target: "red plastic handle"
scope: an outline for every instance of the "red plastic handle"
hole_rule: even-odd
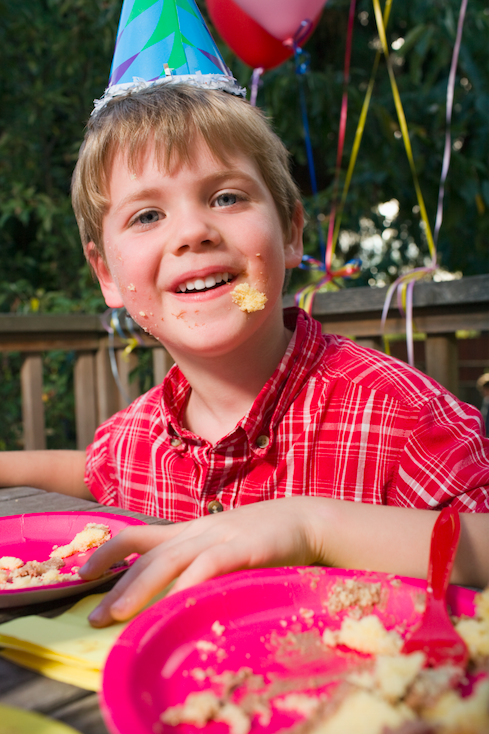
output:
[[[428,573],[428,591],[431,586],[435,600],[444,599],[446,594],[454,562],[460,535],[460,520],[458,511],[450,507],[446,507],[441,512],[434,526],[431,541],[430,559]]]

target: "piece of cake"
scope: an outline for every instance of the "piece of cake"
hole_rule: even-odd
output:
[[[81,553],[93,548],[97,548],[110,539],[111,535],[110,529],[107,525],[94,523],[88,523],[83,530],[76,534],[75,538],[68,545],[56,547],[51,553],[50,557],[66,558],[77,553]]]
[[[15,557],[9,556],[4,556],[0,558],[0,569],[9,570],[11,571],[23,566],[24,562],[20,559]]]
[[[322,636],[323,642],[329,646],[334,646],[338,644],[342,644],[352,649],[363,653],[387,655],[396,655],[402,647],[402,638],[394,631],[387,631],[380,620],[376,615],[368,615],[358,620],[348,617],[344,618],[340,630],[336,631],[326,629]]]
[[[268,299],[265,294],[252,287],[247,283],[241,283],[236,286],[231,293],[232,301],[244,312],[250,313],[263,310]]]

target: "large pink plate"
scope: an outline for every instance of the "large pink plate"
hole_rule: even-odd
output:
[[[32,560],[43,561],[48,559],[54,545],[64,545],[69,543],[79,531],[83,530],[87,523],[102,523],[109,526],[113,537],[128,526],[146,524],[140,520],[121,515],[99,512],[51,512],[0,517],[0,556],[12,556],[20,558],[25,562]],[[12,607],[37,603],[64,597],[96,588],[108,580],[108,575],[89,582],[80,581],[72,581],[56,584],[9,591],[0,590],[0,608]],[[65,559],[65,568],[61,571],[68,572],[74,566],[81,566],[96,549],[80,554],[76,554]],[[120,570],[113,570],[110,575],[122,572]],[[134,556],[129,562],[136,560]]]
[[[325,627],[338,628],[346,611],[330,616],[326,604],[332,586],[343,579],[350,578],[383,584],[383,602],[374,610],[386,627],[406,630],[419,620],[426,585],[425,581],[377,573],[311,567],[271,569],[238,572],[215,579],[160,601],[132,621],[117,641],[106,662],[101,700],[102,710],[109,730],[114,734],[195,734],[201,731],[190,725],[170,726],[161,724],[160,716],[167,707],[183,703],[190,692],[211,689],[210,681],[197,681],[191,671],[211,668],[216,674],[248,667],[269,681],[274,677],[287,678],[331,673],[332,678],[345,668],[345,654],[314,654],[314,644],[306,654],[282,643],[288,632],[308,632],[312,641],[317,640]],[[452,614],[473,616],[475,592],[452,585],[448,590]],[[271,733],[291,726],[299,719],[297,714],[274,710],[271,721],[266,727],[253,719],[252,734]],[[205,734],[226,734],[229,730],[226,724],[211,722],[205,729]],[[217,620],[225,629],[218,634],[212,626]],[[206,649],[199,641],[210,643],[216,648]]]

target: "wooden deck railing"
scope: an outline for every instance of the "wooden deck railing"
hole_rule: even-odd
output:
[[[74,381],[77,442],[78,448],[85,448],[91,441],[98,425],[127,404],[116,386],[110,367],[108,337],[97,316],[69,315],[0,315],[0,352],[22,352],[23,359],[20,377],[25,449],[41,449],[46,447],[43,398],[43,352],[54,350],[75,351]],[[465,331],[489,332],[489,274],[449,282],[417,284],[414,291],[414,319],[416,331],[426,334],[423,369],[455,394],[459,394],[457,344],[456,332]],[[313,315],[322,323],[323,331],[350,336],[360,343],[378,349],[382,348],[380,319],[386,291],[382,289],[358,288],[317,295]],[[122,358],[124,343],[116,338],[115,343],[119,375],[126,393],[133,399],[139,394],[137,383],[129,383],[129,375],[137,360],[137,352],[133,352],[128,361]],[[152,349],[154,384],[160,383],[173,361],[157,341],[144,334],[144,345]],[[386,326],[386,335],[400,334],[405,331],[405,323],[394,305],[390,311]],[[292,305],[293,299],[287,295],[283,305]]]

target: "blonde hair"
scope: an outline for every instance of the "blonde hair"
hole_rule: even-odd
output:
[[[285,237],[290,237],[292,219],[300,193],[290,174],[288,152],[261,112],[243,100],[225,92],[207,90],[182,84],[162,85],[114,99],[90,119],[74,173],[72,185],[72,200],[85,252],[88,243],[93,242],[98,253],[104,258],[102,228],[103,218],[109,204],[109,186],[112,164],[116,155],[123,152],[130,168],[137,171],[147,144],[154,143],[159,165],[169,171],[174,163],[191,161],[193,142],[199,135],[215,156],[222,161],[238,152],[251,158],[259,170],[275,202]]]

